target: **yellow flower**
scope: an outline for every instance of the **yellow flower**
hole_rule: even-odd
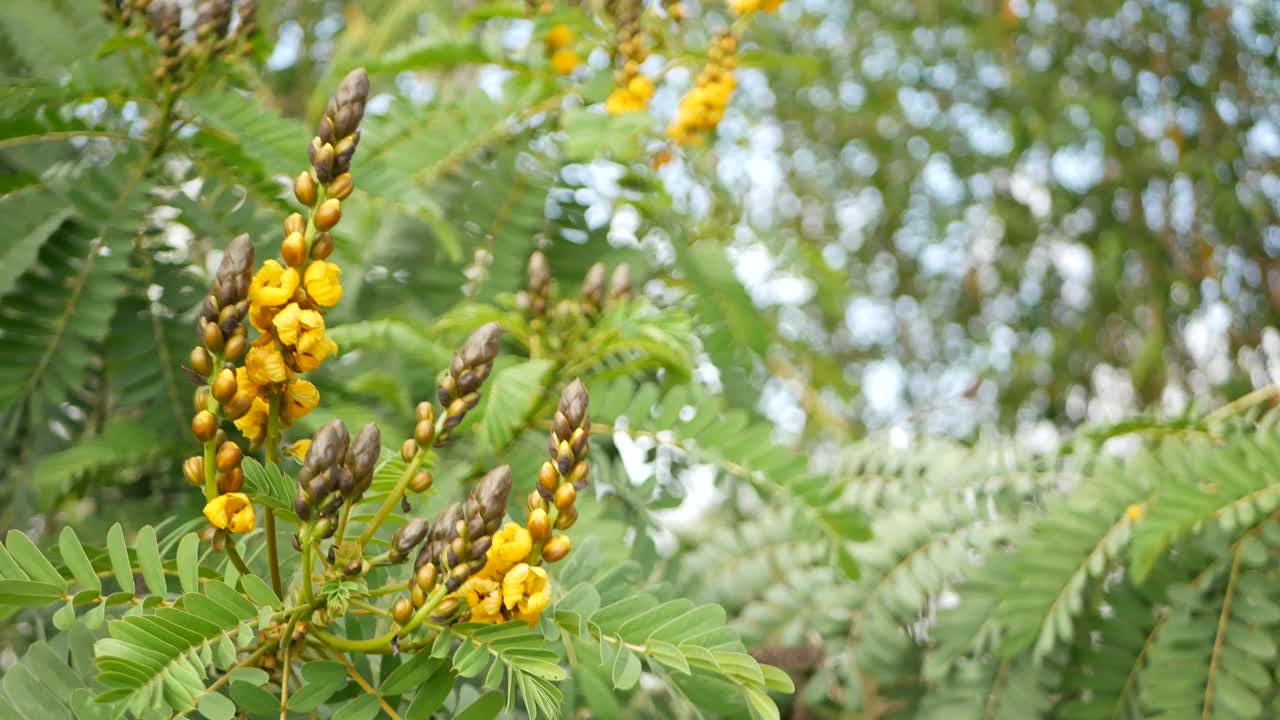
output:
[[[316,303],[325,307],[335,306],[341,298],[342,290],[339,280],[341,269],[337,264],[323,261],[313,261],[306,268],[303,279],[304,286],[309,297]]]
[[[508,523],[500,530],[494,534],[491,546],[487,552],[487,560],[484,570],[495,575],[501,575],[517,564],[526,560],[532,549],[532,539],[527,529],[517,523]]]
[[[203,511],[211,524],[218,528],[227,530],[233,533],[247,533],[255,527],[256,519],[253,507],[247,495],[243,493],[235,492],[221,495],[208,502]]]
[[[1126,507],[1126,517],[1132,522],[1136,522],[1144,516],[1145,512],[1145,508],[1143,505],[1133,504]]]
[[[628,82],[627,90],[635,97],[646,101],[652,97],[655,91],[653,83],[646,75],[637,75]]]
[[[303,462],[312,442],[310,438],[304,438],[296,441],[290,444],[287,450],[288,454],[293,457],[299,462]]]
[[[252,446],[256,447],[261,444],[266,435],[269,413],[269,403],[260,396],[254,398],[250,410],[236,420],[235,424],[244,436],[250,440]]]
[[[779,9],[783,1],[784,0],[761,0],[760,5],[762,10],[769,13],[774,13]]]
[[[337,346],[325,333],[325,323],[322,315],[314,310],[303,310],[295,303],[291,303],[276,314],[272,321],[277,336],[283,344],[294,349],[296,370],[309,371],[319,366],[328,355],[337,351]]]
[[[548,50],[552,52],[559,50],[572,42],[574,36],[572,31],[566,24],[557,24],[549,30],[545,40]]]
[[[250,288],[250,299],[252,304],[264,307],[276,307],[289,302],[299,285],[298,272],[292,268],[286,268],[273,259],[268,259],[253,277]]]
[[[523,620],[531,626],[536,624],[542,611],[548,606],[550,599],[550,587],[545,569],[520,562],[505,574],[502,584],[502,605],[511,613],[514,618]]]
[[[555,72],[562,75],[567,75],[573,72],[581,63],[581,59],[577,53],[572,50],[566,48],[557,50],[552,54],[550,62]]]
[[[303,417],[317,406],[319,399],[319,393],[314,384],[305,380],[298,380],[289,384],[283,396],[283,416],[289,422]]]
[[[506,621],[502,614],[502,606],[501,589],[498,581],[482,576],[477,576],[470,579],[465,586],[464,596],[471,611],[470,622],[481,623],[500,623]]]
[[[279,350],[274,343],[252,346],[245,357],[245,368],[248,378],[254,385],[261,386],[284,382],[289,379],[289,371]]]

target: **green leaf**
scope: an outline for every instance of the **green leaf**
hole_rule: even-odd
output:
[[[15,580],[2,580],[0,584],[0,606],[31,607],[43,606],[63,597],[65,588],[61,586],[37,581]]]
[[[237,710],[235,703],[227,697],[216,692],[207,692],[201,698],[197,706],[199,713],[209,720],[232,720]]]
[[[163,563],[159,550],[155,528],[147,524],[139,530],[135,539],[135,551],[145,581],[152,594],[162,596],[168,593],[167,583],[163,568]]]
[[[260,503],[274,510],[278,517],[282,517],[291,522],[297,522],[297,517],[293,510],[294,483],[280,471],[279,467],[273,463],[262,464],[252,458],[247,457],[242,460],[241,468],[245,478],[244,492],[256,503]]]
[[[760,668],[763,674],[766,687],[770,690],[776,692],[791,694],[795,692],[795,688],[794,683],[790,675],[784,671],[776,667],[761,663]]]
[[[114,523],[107,533],[107,548],[112,570],[123,592],[131,596],[135,594],[135,583],[123,529],[120,523]]]
[[[283,609],[283,603],[276,595],[270,586],[262,579],[254,575],[248,575],[240,577],[240,586],[253,602],[261,606],[267,606],[277,610]]]
[[[675,646],[670,643],[660,640],[650,639],[646,644],[647,653],[655,660],[670,669],[686,674],[691,674],[690,666],[683,653]]]
[[[642,671],[641,663],[635,653],[625,647],[620,647],[615,659],[612,670],[612,681],[615,688],[623,691],[631,689],[639,679]]]
[[[379,692],[386,696],[395,696],[419,686],[429,677],[433,675],[444,663],[440,660],[432,658],[429,653],[419,652],[413,656],[410,660],[394,670],[380,685]]]
[[[444,702],[453,687],[455,677],[442,663],[437,666],[437,670],[419,689],[404,716],[405,720],[427,720]]]
[[[12,557],[31,579],[66,588],[66,582],[50,562],[27,536],[19,530],[11,529],[6,536],[6,547]]]
[[[407,70],[417,70],[440,66],[456,66],[471,63],[490,63],[493,59],[478,44],[466,42],[417,42],[393,50],[381,58],[360,63],[370,73],[398,73]]]
[[[752,718],[756,720],[779,720],[780,714],[776,705],[767,693],[757,688],[751,687],[744,690]]]
[[[180,584],[183,592],[199,592],[198,580],[199,565],[198,561],[199,549],[199,537],[194,533],[187,533],[179,542],[176,554],[176,561]]]
[[[503,708],[503,695],[499,692],[491,691],[483,694],[458,714],[454,716],[454,720],[493,720]]]
[[[62,558],[76,579],[85,589],[97,592],[101,592],[101,582],[75,532],[70,525],[64,526],[59,536],[59,545]]]
[[[75,608],[73,601],[69,600],[58,610],[54,613],[53,620],[54,626],[60,630],[66,630],[73,626],[76,620]]]
[[[488,382],[481,403],[479,432],[482,441],[489,450],[496,452],[508,446],[519,428],[523,427],[528,416],[543,393],[546,377],[553,364],[547,360],[534,359],[497,370]]]
[[[246,682],[232,681],[230,685],[230,696],[237,706],[249,711],[255,715],[267,715],[278,718],[280,699],[263,688]]]
[[[380,710],[377,698],[369,695],[363,695],[352,700],[337,710],[332,717],[332,720],[372,720],[378,715]]]

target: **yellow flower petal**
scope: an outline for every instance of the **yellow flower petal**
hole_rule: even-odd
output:
[[[494,534],[491,546],[488,550],[486,568],[492,572],[504,574],[515,565],[526,560],[532,549],[532,539],[527,529],[516,523],[508,523],[501,530]]]
[[[305,380],[297,380],[289,385],[284,394],[284,416],[291,421],[304,417],[318,405],[319,393],[314,384]]]
[[[339,280],[341,270],[339,266],[334,263],[322,261],[314,261],[309,264],[304,274],[303,283],[307,293],[317,304],[326,307],[332,307],[340,301],[342,294],[342,290]]]
[[[289,378],[289,371],[281,354],[276,345],[272,343],[268,345],[255,345],[251,347],[245,359],[245,367],[249,379],[256,385],[260,386],[284,382]]]
[[[250,440],[252,446],[256,447],[260,445],[265,438],[269,414],[269,403],[260,396],[255,398],[249,411],[234,422],[244,436]]]
[[[292,268],[285,268],[273,259],[268,259],[253,277],[250,288],[250,300],[252,304],[267,307],[279,306],[289,302],[299,285],[299,277],[297,271]]]
[[[237,492],[221,495],[208,502],[203,510],[204,514],[211,524],[218,528],[227,530],[233,533],[245,533],[250,531],[255,527],[256,517],[252,504],[246,494]]]

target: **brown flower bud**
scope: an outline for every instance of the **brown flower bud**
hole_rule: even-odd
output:
[[[245,334],[235,334],[226,342],[224,356],[228,361],[237,361],[243,357],[247,349],[247,340]]]
[[[559,475],[555,466],[552,462],[548,461],[541,466],[538,477],[539,486],[553,493],[559,484]]]
[[[445,597],[436,608],[430,617],[437,621],[445,621],[452,617],[459,607],[459,600],[455,597]]]
[[[324,232],[331,230],[341,220],[341,202],[335,198],[331,198],[324,201],[315,212],[313,216],[313,222],[318,230]]]
[[[310,207],[315,204],[317,196],[317,186],[314,176],[308,171],[303,171],[297,177],[294,182],[293,189],[295,196],[299,203],[305,206]]]
[[[541,509],[545,511],[547,508],[547,500],[536,490],[531,492],[527,500],[527,506],[530,511]]]
[[[609,298],[611,302],[625,301],[631,299],[632,289],[632,282],[631,273],[629,265],[625,263],[621,263],[615,268],[610,281]]]
[[[550,524],[548,516],[544,509],[539,508],[531,511],[527,520],[527,528],[532,538],[533,542],[537,543],[546,541],[550,535]]]
[[[217,352],[222,350],[224,346],[224,336],[222,331],[218,324],[214,323],[210,323],[205,325],[203,333],[203,341],[205,345],[210,351]]]
[[[301,266],[305,261],[307,257],[307,252],[305,240],[301,233],[290,233],[281,244],[281,253],[283,258],[288,266],[297,268]]]
[[[212,358],[210,354],[204,347],[197,346],[192,349],[190,354],[189,361],[191,369],[200,375],[204,376],[208,376],[212,369]]]
[[[211,394],[209,386],[203,385],[195,390],[192,397],[193,409],[196,413],[202,410],[208,409],[208,404]]]
[[[434,422],[435,417],[434,406],[428,401],[423,401],[417,404],[415,411],[416,420],[420,422],[426,421],[429,422]]]
[[[310,257],[314,260],[325,260],[331,255],[335,247],[335,243],[331,234],[327,233],[320,233],[313,242],[310,253]]]
[[[562,511],[573,506],[576,498],[576,490],[573,484],[569,483],[565,483],[555,490],[554,502],[555,506]]]
[[[598,262],[592,265],[584,279],[581,291],[582,306],[589,315],[595,315],[603,305],[606,270],[603,262]]]
[[[240,491],[243,485],[244,479],[242,468],[236,467],[218,475],[217,481],[219,493],[223,494]]]
[[[302,235],[305,234],[306,226],[306,221],[300,213],[295,212],[286,217],[284,224],[284,230],[286,237],[295,233]]]
[[[555,523],[556,528],[562,530],[566,530],[572,527],[575,523],[578,517],[577,508],[571,505],[562,509]]]
[[[392,616],[396,623],[403,625],[407,623],[412,616],[414,607],[410,599],[406,598],[400,598],[395,604],[392,611]]]
[[[239,446],[235,443],[230,441],[225,441],[219,446],[216,453],[216,466],[219,471],[227,471],[239,467],[241,463],[243,455]]]
[[[430,562],[419,567],[415,573],[415,582],[425,591],[429,591],[434,588],[437,581],[438,571],[435,564]]]
[[[581,489],[586,486],[588,480],[589,466],[587,462],[583,461],[575,465],[571,471],[568,480],[577,489]]]
[[[364,561],[358,557],[349,561],[343,568],[344,574],[348,576],[356,576],[362,573]]]
[[[421,420],[415,425],[414,439],[419,446],[425,447],[429,447],[433,441],[435,433],[434,421],[428,420]]]
[[[304,468],[308,469],[313,473],[321,472],[337,463],[341,463],[344,459],[349,443],[349,435],[345,424],[340,420],[334,420],[320,429],[315,435],[304,460]]]
[[[569,536],[565,535],[557,535],[547,540],[542,550],[542,556],[545,561],[551,563],[557,562],[565,557],[569,554],[571,547],[571,542]]]
[[[219,373],[212,387],[212,396],[221,404],[225,404],[230,401],[237,391],[237,384],[235,372],[230,367],[225,367]]]
[[[418,452],[418,444],[411,438],[405,440],[402,444],[400,452],[402,460],[407,463],[412,461]]]
[[[409,489],[415,493],[421,493],[425,492],[431,488],[433,484],[433,476],[428,470],[420,470],[413,478],[410,482]]]
[[[420,608],[426,602],[426,594],[420,586],[415,585],[411,588],[410,595],[411,602],[414,608]]]
[[[401,555],[406,555],[418,545],[426,536],[430,528],[428,521],[424,518],[414,518],[396,531],[391,540],[391,547]]]
[[[202,410],[193,417],[191,426],[194,435],[202,442],[213,439],[218,429],[218,424],[217,420],[213,414],[207,410]]]
[[[353,179],[349,172],[344,172],[333,179],[328,186],[328,196],[343,200],[348,199],[354,188]]]
[[[197,455],[187,458],[184,462],[182,468],[184,479],[190,484],[197,487],[202,487],[205,481],[204,472],[204,457]]]

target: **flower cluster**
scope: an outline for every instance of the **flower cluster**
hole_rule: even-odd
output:
[[[204,446],[204,455],[189,457],[183,464],[184,477],[193,485],[205,487],[205,513],[219,538],[254,529],[254,507],[240,490],[244,481],[241,448],[219,427],[222,419],[231,419],[254,449],[267,441],[269,460],[278,461],[279,432],[315,408],[320,398],[316,386],[298,375],[315,369],[338,348],[326,334],[324,314],[341,300],[340,267],[327,260],[335,246],[329,231],[341,220],[341,202],[354,190],[349,170],[368,93],[368,77],[362,69],[348,74],[328,108],[310,148],[314,170],[302,173],[294,183],[295,197],[312,211],[310,221],[297,212],[286,218],[281,253],[284,263],[269,258],[253,273],[254,249],[247,235],[238,237],[227,248],[196,322],[201,344],[192,350],[188,372],[197,385],[192,431]],[[375,426],[371,439],[363,432],[342,471],[304,466],[347,497],[367,486],[380,445]],[[224,0],[202,8],[196,34],[224,32],[231,5]],[[315,503],[324,507],[330,493],[317,485]],[[246,320],[261,334],[250,343]],[[348,456],[343,427],[342,457]]]
[[[548,32],[545,38],[545,48],[552,67],[559,75],[570,75],[582,62],[581,56],[570,47],[575,38],[572,30],[566,24],[555,24]]]
[[[605,101],[605,109],[611,115],[617,115],[645,110],[654,94],[655,88],[652,80],[640,72],[639,67],[648,57],[648,42],[641,25],[643,4],[634,0],[621,0],[614,10],[619,25],[617,53],[623,65],[615,74],[615,88]]]
[[[740,16],[746,16],[760,11],[768,13],[776,12],[780,7],[784,0],[729,0],[730,6],[734,13]]]
[[[190,28],[194,37],[194,43],[183,42],[187,32],[182,23],[182,4],[176,0],[102,0],[101,9],[104,18],[127,30],[135,26],[135,20],[145,17],[147,26],[161,51],[161,61],[155,72],[156,79],[174,81],[189,68],[230,51],[246,54],[252,49],[250,40],[256,29],[256,0],[238,0],[233,11],[232,0],[204,0],[197,8],[194,25]],[[238,18],[233,32],[232,27],[233,13]]]
[[[682,98],[675,117],[667,130],[668,137],[680,144],[699,143],[705,134],[713,132],[721,120],[736,86],[733,70],[736,66],[735,54],[737,46],[736,37],[728,30],[723,30],[709,51],[708,63],[697,78],[695,86]]]

